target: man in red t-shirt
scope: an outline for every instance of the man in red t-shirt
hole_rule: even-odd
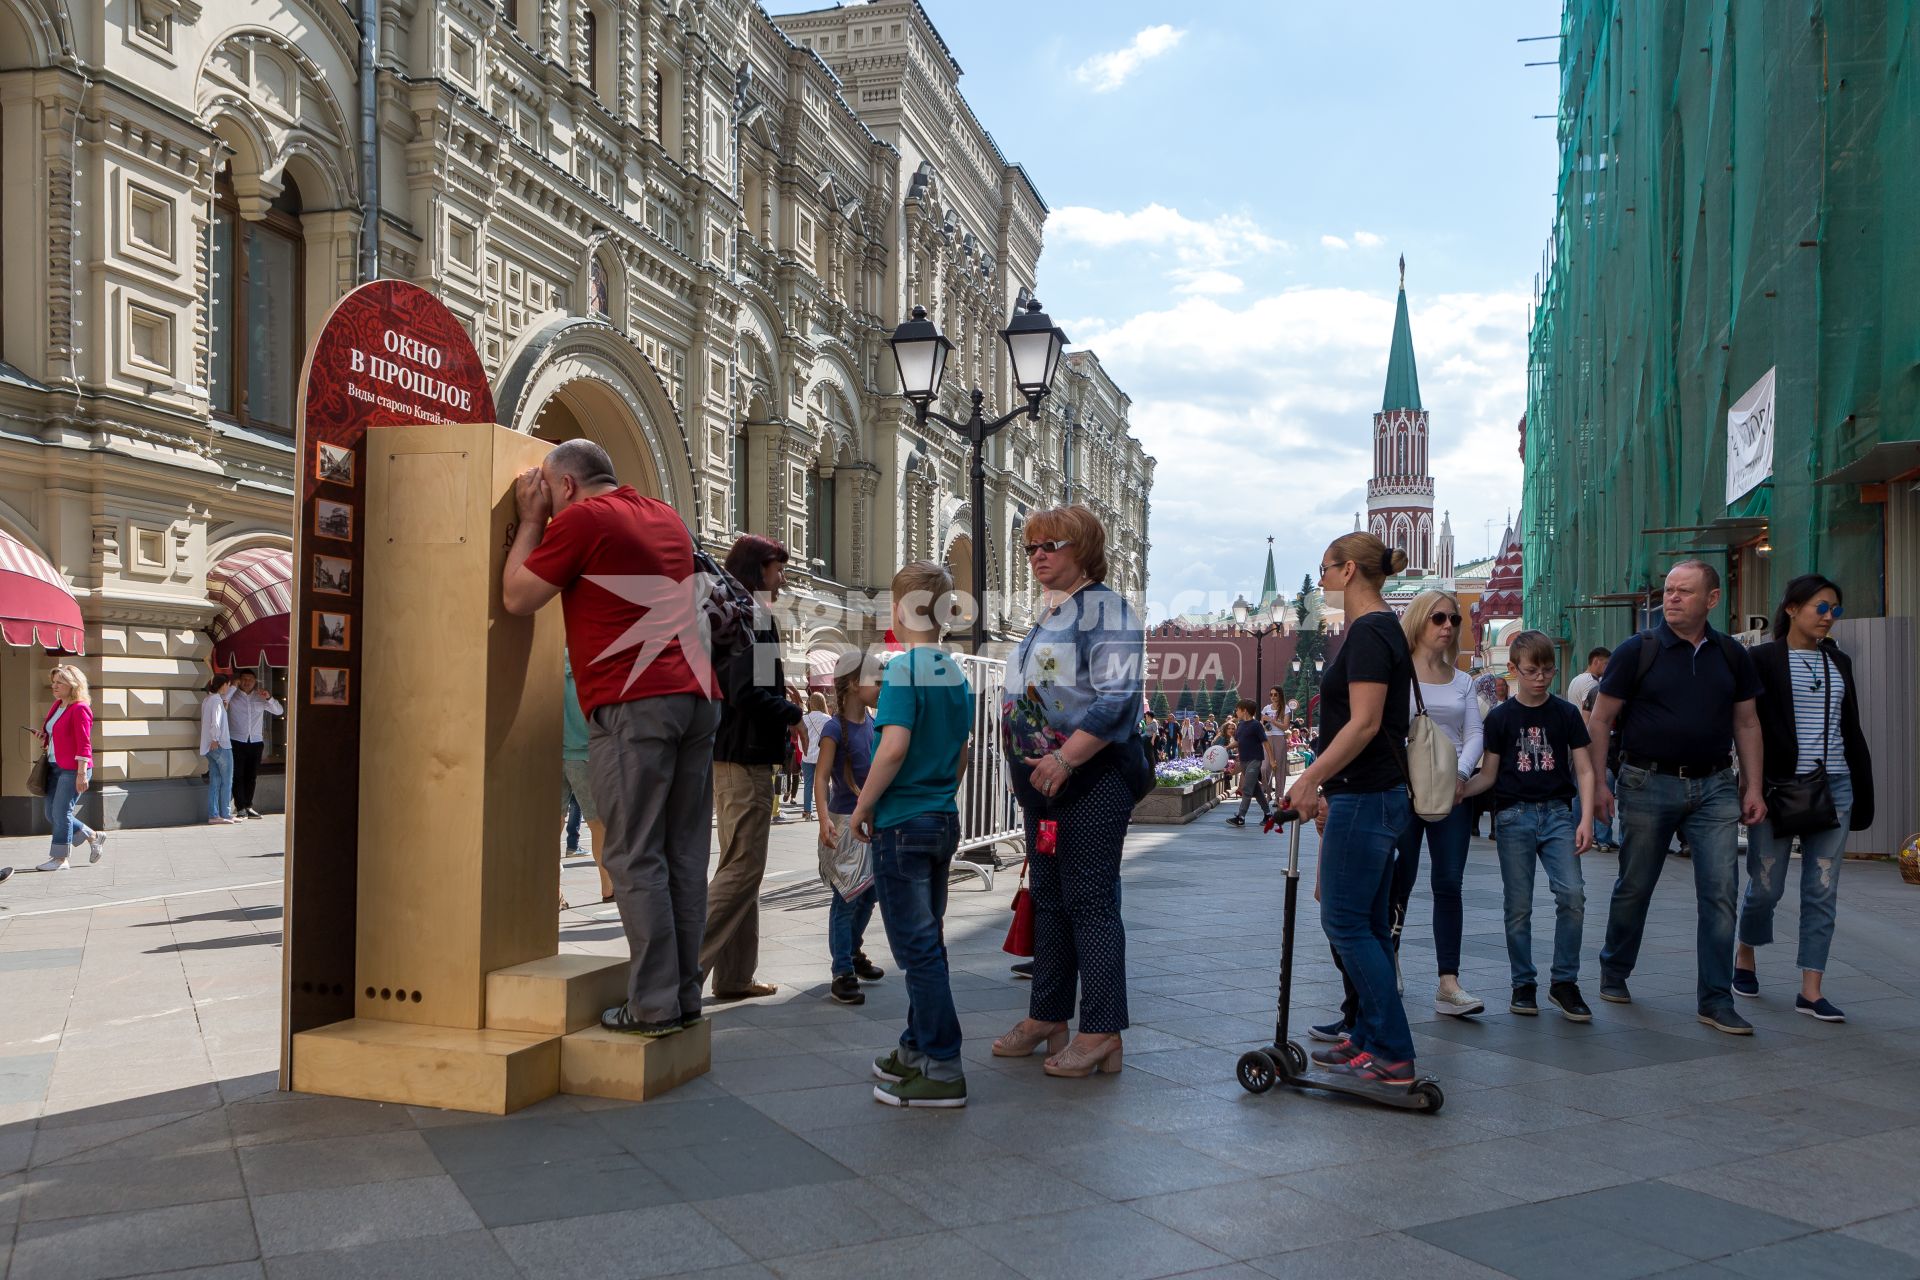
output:
[[[720,714],[709,656],[701,633],[691,535],[672,507],[618,483],[604,449],[579,438],[559,445],[515,483],[519,521],[503,572],[503,603],[509,612],[527,616],[559,594],[576,690],[590,729],[588,764],[594,796],[606,829],[603,867],[610,878],[632,958],[627,1002],[602,1013],[603,1027],[648,1037],[671,1034],[699,1019],[712,805],[712,750]]]

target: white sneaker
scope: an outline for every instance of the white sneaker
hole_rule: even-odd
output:
[[[104,846],[107,838],[104,832],[95,832],[88,841],[90,847],[89,862],[96,865],[102,858]]]
[[[1482,1013],[1485,1008],[1484,1003],[1477,997],[1457,989],[1449,993],[1436,993],[1434,1007],[1437,1013],[1450,1016],[1461,1017]]]
[[[51,858],[34,868],[41,872],[51,872],[69,870],[70,864],[68,858]]]

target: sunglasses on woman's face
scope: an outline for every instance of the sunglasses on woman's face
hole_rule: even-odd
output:
[[[1038,543],[1024,544],[1025,554],[1030,557],[1042,552],[1055,553],[1074,544],[1071,539],[1056,539]]]
[[[1825,601],[1819,601],[1814,604],[1814,610],[1822,618],[1831,616],[1836,621],[1844,616],[1844,607],[1838,604]]]
[[[1430,623],[1450,625],[1457,628],[1462,622],[1462,615],[1458,613],[1436,612],[1430,615]]]

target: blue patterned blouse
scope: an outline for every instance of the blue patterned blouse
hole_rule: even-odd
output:
[[[1126,600],[1102,583],[1090,583],[1040,619],[1009,656],[1002,693],[1002,744],[1013,761],[1040,756],[1064,743],[1076,730],[1084,730],[1110,743],[1124,742],[1135,733],[1143,708],[1144,624]]]

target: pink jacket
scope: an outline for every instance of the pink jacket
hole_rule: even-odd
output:
[[[76,769],[78,760],[83,759],[92,764],[91,732],[94,718],[91,706],[80,703],[69,704],[52,729],[50,747],[55,764],[62,769]],[[52,717],[54,708],[49,708],[48,719]],[[43,720],[43,735],[46,726]]]

